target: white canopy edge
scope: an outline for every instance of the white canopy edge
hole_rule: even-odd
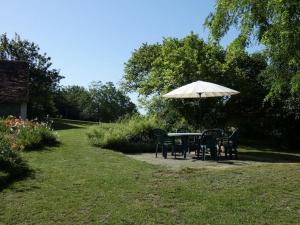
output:
[[[202,81],[198,81],[191,83],[178,88],[162,96],[165,98],[199,98],[216,97],[229,96],[237,94],[239,94],[239,92],[235,90],[216,84],[208,82]]]

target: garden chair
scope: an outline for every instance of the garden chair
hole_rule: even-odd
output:
[[[209,129],[209,131],[217,132],[216,133],[217,147],[218,153],[218,157],[220,157],[221,153],[221,149],[222,151],[221,147],[224,146],[223,143],[224,134],[225,134],[224,130],[219,128],[215,128],[213,129]]]
[[[175,143],[174,138],[168,136],[166,132],[167,131],[161,130],[163,129],[155,128],[157,129],[153,129],[153,136],[155,137],[156,145],[156,158],[157,156],[159,147],[161,147],[162,151],[162,154],[164,158],[167,158],[167,153],[168,147],[171,147],[172,151],[172,153],[173,155]]]
[[[190,154],[191,148],[196,146],[196,141],[195,137],[188,137],[187,140],[187,144],[186,142],[185,144],[183,139],[181,139],[182,148],[182,152],[183,152],[183,148],[186,147],[182,145],[184,144],[188,145],[186,146],[188,150],[189,155]],[[175,131],[178,133],[190,133],[190,130],[187,128],[182,127],[180,128],[179,128]]]
[[[236,160],[238,157],[238,150],[237,150],[239,139],[239,129],[237,129],[227,138],[223,138],[223,143],[225,150],[225,158],[227,158],[229,152],[229,159],[232,159],[232,155],[234,154]]]
[[[197,156],[199,159],[201,153],[202,160],[205,160],[207,152],[208,154],[209,152],[212,159],[217,160],[219,159],[218,142],[218,131],[217,131],[213,129],[212,130],[208,130],[204,131],[199,140],[197,152]]]

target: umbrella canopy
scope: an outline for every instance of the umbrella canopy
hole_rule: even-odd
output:
[[[192,83],[191,83],[178,88],[164,95],[163,96],[163,97],[168,98],[203,98],[210,97],[229,96],[234,95],[239,93],[239,92],[229,88],[223,86],[208,82],[202,81],[197,81]]]

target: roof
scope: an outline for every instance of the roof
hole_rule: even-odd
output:
[[[0,103],[17,103],[28,102],[29,88],[29,68],[27,62],[18,61],[14,61],[0,60]]]

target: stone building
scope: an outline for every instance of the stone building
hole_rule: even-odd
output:
[[[27,62],[15,61],[0,60],[0,117],[8,116],[9,115],[13,115],[18,117],[27,118],[27,106],[29,94],[29,70]]]

